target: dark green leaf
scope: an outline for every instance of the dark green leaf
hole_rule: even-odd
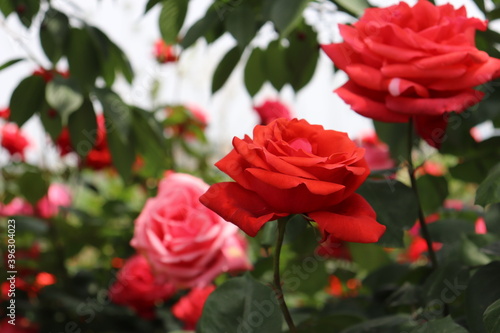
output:
[[[114,132],[121,140],[124,144],[128,141],[131,123],[131,111],[128,105],[125,104],[119,95],[107,88],[95,89],[95,93],[103,108],[104,115],[107,120],[107,132]]]
[[[263,66],[264,60],[263,61],[264,54],[263,50],[257,47],[252,52],[249,58],[245,67],[244,74],[244,80],[246,88],[249,94],[253,97],[260,89],[265,81],[265,74],[263,70]]]
[[[496,203],[500,202],[500,164],[497,164],[489,173],[485,180],[481,183],[476,193],[475,203],[479,205],[485,206],[488,204]]]
[[[467,333],[468,331],[464,328],[453,321],[449,315],[447,317],[439,319],[429,321],[418,327],[409,332],[411,333]]]
[[[114,122],[114,118],[105,116],[106,124],[106,128],[109,129],[107,133],[107,140],[112,159],[113,164],[124,181],[128,182],[130,179],[133,164],[136,158],[134,146],[128,137],[124,140],[121,136],[118,125]]]
[[[428,224],[428,229],[430,233],[432,240],[436,242],[440,242],[445,243],[452,242],[460,240],[461,235],[474,232],[474,223],[466,220],[454,219],[444,219],[446,220],[441,220]]]
[[[372,7],[371,6],[367,0],[333,0],[334,3],[339,6],[340,9],[356,17],[357,16],[361,16],[366,8]]]
[[[388,123],[376,121],[373,121],[374,126],[378,137],[389,146],[390,152],[391,157],[396,161],[406,161],[408,157],[408,133],[409,125],[405,123]],[[414,140],[418,142],[414,136]]]
[[[161,2],[163,0],[148,0],[148,1],[145,8],[144,14],[145,14],[157,4]]]
[[[164,0],[162,2],[163,6],[159,18],[159,26],[161,35],[164,41],[168,44],[176,44],[177,42],[179,32],[182,27],[187,12],[188,2],[187,0]]]
[[[3,13],[4,17],[8,17],[13,11],[14,13],[14,7],[11,1],[9,0],[0,0],[0,11]]]
[[[71,29],[69,40],[69,47],[67,55],[71,77],[77,79],[83,86],[93,86],[96,78],[99,73],[99,62],[98,53],[90,35],[86,29],[75,29]]]
[[[236,46],[226,54],[218,65],[214,73],[212,81],[212,93],[217,92],[225,83],[241,58],[242,53],[241,49],[237,46]]]
[[[498,299],[487,308],[484,313],[483,317],[484,321],[484,325],[488,333],[493,333],[500,332],[500,299]]]
[[[84,157],[88,154],[93,147],[96,139],[98,130],[95,112],[92,103],[89,98],[85,98],[82,104],[75,112],[71,114],[68,120],[68,126],[70,134],[71,144],[73,148],[79,156]]]
[[[23,58],[17,58],[8,61],[1,65],[0,66],[0,71],[5,69],[23,60],[26,60]]]
[[[350,327],[342,331],[342,333],[400,333],[413,329],[416,325],[415,321],[408,315],[399,314],[401,315],[395,315],[383,317],[378,318],[369,320],[364,322]]]
[[[418,213],[418,208],[413,190],[400,182],[392,179],[385,180],[371,180],[367,181],[358,189],[358,193],[362,195],[371,205],[377,213],[377,221],[383,224],[387,227],[386,231],[379,241],[379,244],[392,247],[403,247],[403,231],[411,228],[417,219]]]
[[[68,17],[64,14],[51,8],[46,13],[40,27],[40,41],[43,49],[50,61],[54,64],[60,59],[64,52],[64,49],[70,29]]]
[[[441,206],[448,195],[448,183],[444,177],[438,177],[429,175],[425,175],[417,178],[417,185],[419,190],[420,196],[420,200],[424,213],[429,214],[434,212]]]
[[[474,275],[473,275],[465,292],[465,314],[469,328],[472,333],[487,333],[486,327],[483,321],[483,315],[486,309],[497,300],[500,298],[500,285],[498,281],[500,274],[500,263],[498,260],[478,269]]]
[[[286,83],[289,82],[289,76],[290,74],[286,65],[285,50],[281,45],[279,39],[271,42],[268,46],[264,56],[264,67],[267,78],[271,83],[276,90],[281,90]]]
[[[303,12],[309,2],[308,0],[276,0],[271,8],[270,19],[274,23],[276,30],[281,34],[279,35],[283,37],[287,36],[289,32],[293,30],[293,29],[300,20]]]
[[[39,113],[40,118],[45,130],[50,136],[54,142],[58,138],[63,128],[61,115],[56,111],[52,109],[47,105],[45,106]]]
[[[42,109],[44,101],[45,83],[42,77],[38,76],[30,76],[21,81],[19,85],[15,89],[11,96],[10,103],[10,109],[11,111],[10,120],[18,124],[18,126],[22,126],[35,112]]]
[[[45,220],[30,216],[13,216],[13,218],[16,222],[15,223],[17,233],[31,232],[40,235],[44,235],[48,230],[48,226]]]
[[[24,26],[28,28],[31,26],[33,19],[40,9],[40,0],[24,0],[20,1],[16,1],[15,6],[15,11],[19,18],[19,19]]]
[[[18,180],[18,185],[22,196],[32,204],[36,204],[47,192],[49,185],[47,181],[39,171],[27,171],[22,174]]]
[[[423,285],[423,296],[426,302],[431,306],[440,306],[442,311],[445,303],[448,304],[456,300],[465,291],[469,277],[467,270],[463,268],[462,264],[454,257],[452,261],[444,262],[430,274]],[[424,312],[422,315],[425,319],[436,311],[430,310]]]
[[[389,264],[390,260],[388,255],[380,245],[374,244],[352,243],[348,243],[349,249],[354,262],[362,268],[369,272],[375,270],[381,266]]]
[[[316,317],[312,318],[301,323],[297,328],[299,333],[313,333],[336,332],[341,332],[342,330],[359,323],[363,321],[363,318],[359,316],[351,314],[336,314],[332,315],[323,315]]]
[[[47,83],[45,94],[47,103],[59,113],[62,119],[63,125],[66,125],[69,115],[76,110],[82,105],[84,98],[80,87],[76,81],[70,78],[64,78],[60,76],[56,76],[53,80]]]
[[[180,44],[183,48],[187,48],[194,44],[200,37],[204,36],[216,26],[221,21],[214,10],[209,9],[203,18],[202,18],[192,25],[181,40]]]
[[[202,316],[198,324],[198,331],[201,333],[213,333],[247,331],[270,332],[281,332],[282,322],[282,316],[276,300],[274,291],[270,288],[254,280],[250,275],[246,274],[245,276],[231,279],[220,286],[210,295],[205,304]]]
[[[241,49],[244,49],[250,42],[256,34],[256,23],[253,11],[251,7],[243,3],[235,8],[229,12],[228,16],[225,21],[225,26],[227,30],[236,40]]]

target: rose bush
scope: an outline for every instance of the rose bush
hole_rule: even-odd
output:
[[[367,177],[370,171],[364,157],[364,149],[360,148],[344,133],[325,129],[319,125],[311,125],[307,121],[294,119],[290,120],[281,118],[272,122],[266,126],[255,126],[253,139],[247,136],[243,139],[233,138],[234,149],[215,165],[237,182],[225,182],[214,184],[200,199],[203,204],[212,209],[225,219],[234,223],[249,235],[253,237],[266,222],[292,214],[306,214],[317,223],[321,231],[340,240],[359,242],[376,242],[385,231],[385,227],[375,220],[375,213],[365,199],[358,194],[354,193]]]
[[[404,2],[385,8],[368,8],[362,17],[351,26],[345,25],[339,26],[344,42],[321,46],[338,68],[343,70],[349,75],[349,81],[335,91],[355,111],[364,116],[386,122],[406,122],[413,119],[417,133],[432,146],[439,147],[444,135],[449,111],[461,112],[480,101],[485,93],[472,88],[498,77],[500,73],[500,61],[477,49],[474,38],[476,30],[486,30],[488,23],[476,18],[467,18],[465,6],[455,10],[451,4],[436,6],[425,0],[420,0],[413,8]]]
[[[148,200],[140,215],[135,222],[134,236],[130,244],[139,252],[145,255],[152,267],[153,272],[158,278],[172,283],[180,288],[203,287],[210,284],[214,278],[223,272],[239,271],[251,269],[251,265],[246,255],[246,242],[235,226],[222,220],[219,216],[202,205],[199,201],[199,197],[208,189],[208,185],[198,178],[187,174],[177,173],[170,173],[161,181],[157,196]]]

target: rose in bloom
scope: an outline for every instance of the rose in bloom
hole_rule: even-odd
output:
[[[145,318],[150,319],[154,317],[154,308],[157,303],[170,299],[176,293],[176,289],[171,283],[158,283],[152,274],[150,266],[145,258],[141,255],[135,255],[128,259],[122,269],[117,273],[117,281],[109,288],[109,297],[114,303],[131,307],[141,316]]]
[[[225,219],[234,223],[249,235],[253,237],[266,222],[292,214],[305,214],[317,223],[323,233],[344,241],[361,242],[376,242],[386,229],[375,220],[376,214],[364,198],[354,192],[364,181],[370,172],[364,157],[364,149],[359,147],[344,133],[325,129],[319,125],[312,125],[303,120],[280,118],[265,126],[257,125],[254,130],[253,139],[247,136],[243,139],[233,138],[234,149],[215,165],[237,182],[224,182],[215,184],[200,198],[201,202],[219,214]]]
[[[268,124],[274,120],[279,118],[292,119],[292,113],[289,108],[278,100],[266,100],[265,102],[257,106],[252,107],[258,114],[260,118],[260,124],[264,125]]]
[[[159,63],[163,64],[171,62],[175,62],[179,59],[178,58],[175,51],[173,46],[172,45],[168,45],[161,39],[160,39],[156,41],[154,45],[153,54],[156,59]]]
[[[0,204],[0,216],[27,215],[31,215],[40,217],[46,219],[50,218],[58,214],[60,206],[66,207],[71,205],[72,200],[71,193],[67,187],[61,184],[50,184],[47,194],[38,201],[34,207],[28,202],[21,198],[15,198],[9,203],[5,205]]]
[[[204,305],[207,299],[211,293],[215,290],[215,286],[211,285],[202,288],[194,288],[185,296],[180,299],[172,308],[172,312],[174,316],[184,322],[184,330],[194,330],[198,321],[201,317]]]
[[[105,117],[101,114],[96,116],[97,124],[97,133],[94,145],[82,162],[82,165],[87,166],[93,169],[98,170],[111,166],[112,162],[111,154],[107,143],[106,134]],[[56,141],[56,145],[59,149],[60,156],[64,156],[69,153],[75,151],[70,139],[70,131],[65,127]]]
[[[23,161],[24,159],[24,154],[25,150],[30,144],[17,125],[13,123],[7,123],[1,128],[0,133],[1,139],[0,144],[12,155],[19,155]]]
[[[4,109],[0,109],[0,118],[5,119],[3,120],[8,120],[10,116],[10,108],[2,108]]]
[[[450,4],[436,6],[425,0],[421,0],[413,8],[404,2],[385,8],[371,8],[352,26],[340,25],[340,33],[344,39],[343,43],[325,45],[321,46],[338,68],[343,70],[349,75],[349,82],[335,91],[355,111],[364,116],[386,122],[407,122],[412,118],[418,134],[434,147],[438,147],[443,139],[449,111],[461,112],[480,101],[484,94],[472,88],[500,76],[500,61],[475,48],[475,30],[486,30],[488,23],[476,18],[468,18],[465,7],[456,9]]]
[[[371,170],[384,170],[393,168],[395,164],[394,160],[391,159],[388,146],[384,143],[379,140],[375,132],[362,136],[359,140],[354,141],[361,147],[365,149],[365,159],[368,165]]]
[[[199,197],[209,188],[201,179],[186,174],[170,172],[160,183],[158,195],[148,200],[140,215],[135,222],[134,236],[130,244],[146,256],[152,267],[154,273],[159,279],[170,282],[180,288],[203,287],[209,285],[213,279],[223,272],[240,271],[252,269],[246,254],[247,245],[235,226],[226,222],[213,212],[202,205],[199,201]]]

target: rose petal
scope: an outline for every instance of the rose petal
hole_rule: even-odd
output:
[[[364,243],[368,243],[377,242],[385,231],[386,227],[376,221],[376,215],[372,208],[363,197],[355,193],[334,208],[330,211],[324,211],[309,213],[308,216],[317,222],[318,226],[322,231],[330,234],[336,238],[344,241]]]
[[[414,124],[417,134],[425,140],[431,147],[439,148],[444,140],[446,139],[447,116],[442,115],[440,116],[418,116],[414,117]]]

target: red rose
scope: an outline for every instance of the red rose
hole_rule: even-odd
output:
[[[10,108],[2,108],[4,109],[0,109],[0,118],[7,120],[9,119],[10,115]]]
[[[25,149],[29,146],[29,142],[26,138],[21,132],[19,128],[16,124],[12,123],[7,123],[1,128],[0,132],[1,140],[0,142],[1,146],[5,148],[11,155],[15,155],[19,154],[22,160],[24,160],[24,153]]]
[[[375,213],[366,200],[354,192],[364,181],[370,172],[364,157],[364,149],[358,147],[348,137],[346,133],[323,129],[321,125],[311,125],[307,121],[294,119],[290,120],[280,118],[265,126],[255,126],[253,139],[247,136],[242,140],[238,138],[233,139],[234,149],[215,165],[237,182],[225,182],[215,184],[200,198],[201,202],[227,220],[234,223],[249,235],[253,237],[266,222],[292,214],[306,214],[315,221],[323,232],[331,235],[340,240],[358,242],[376,242],[385,231],[385,227],[375,220]]]
[[[251,265],[246,254],[246,242],[235,226],[222,220],[219,216],[202,205],[199,201],[199,197],[208,189],[208,185],[198,178],[187,174],[169,172],[160,184],[157,197],[148,199],[141,213],[135,222],[134,236],[130,244],[146,256],[152,267],[154,273],[158,278],[172,283],[179,288],[204,287],[212,283],[213,279],[224,272],[240,271],[251,269]]]
[[[260,124],[264,125],[268,124],[274,120],[279,118],[292,119],[292,113],[286,105],[277,100],[266,100],[262,105],[252,107],[258,114],[260,118]]]
[[[487,26],[486,22],[475,18],[467,18],[465,7],[456,9],[450,4],[436,6],[427,1],[420,0],[413,8],[403,2],[387,8],[371,8],[352,26],[340,25],[340,32],[344,39],[343,43],[325,45],[321,46],[337,67],[348,74],[349,80],[345,85],[336,90],[337,94],[357,112],[362,115],[379,121],[392,122],[407,122],[413,118],[417,133],[434,147],[439,147],[445,132],[449,111],[461,112],[480,101],[485,94],[472,88],[500,76],[500,60],[490,57],[475,47],[474,35],[476,30],[485,30]]]
[[[180,299],[172,308],[172,312],[175,317],[183,321],[185,325],[184,328],[186,330],[194,330],[198,321],[201,317],[204,305],[207,299],[211,293],[215,290],[215,286],[211,285],[203,288],[194,288],[185,296]]]
[[[172,284],[166,283],[160,283],[156,282],[151,270],[150,266],[145,258],[141,255],[135,255],[128,259],[122,269],[117,273],[117,281],[111,287],[109,291],[109,296],[112,301],[117,304],[129,306],[132,308],[141,316],[149,319],[154,317],[154,308],[156,303],[167,300],[175,294],[176,289]]]
[[[156,41],[154,45],[153,54],[157,61],[162,64],[171,62],[175,62],[179,59],[175,53],[174,48],[172,45],[168,45],[161,39],[160,39]]]

